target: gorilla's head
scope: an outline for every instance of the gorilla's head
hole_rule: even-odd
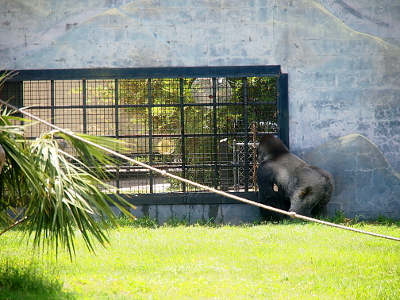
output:
[[[260,140],[259,146],[257,150],[258,157],[258,161],[259,163],[265,160],[275,159],[281,155],[285,154],[290,152],[287,148],[282,141],[273,134],[267,134],[263,136],[262,136]]]

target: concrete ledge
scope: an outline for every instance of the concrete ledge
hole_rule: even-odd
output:
[[[141,205],[167,205],[208,204],[240,204],[241,202],[236,200],[219,195],[218,194],[201,192],[196,193],[165,193],[145,194],[125,195],[121,195],[130,203],[136,206]],[[255,192],[233,192],[229,194],[245,198],[252,201],[257,201],[258,194]]]
[[[258,207],[247,204],[195,204],[185,205],[181,204],[159,205],[150,204],[148,205],[137,205],[136,208],[131,210],[132,215],[138,218],[148,216],[152,219],[157,220],[158,224],[163,225],[168,219],[175,218],[182,220],[186,220],[191,224],[204,220],[221,224],[225,224],[238,225],[246,223],[251,223],[261,221],[260,209]],[[113,209],[115,213],[119,214],[119,209],[114,206]]]
[[[138,195],[124,196],[129,202],[138,208],[130,211],[134,216],[140,218],[146,215],[153,219],[157,220],[159,224],[163,224],[170,218],[186,219],[191,224],[200,220],[211,221],[217,223],[237,225],[245,223],[252,223],[261,220],[260,211],[259,207],[254,206],[235,200],[215,194],[209,193],[189,193],[175,194],[142,194]],[[237,192],[232,194],[254,201],[257,199],[257,193],[251,192]],[[118,208],[113,209],[118,213]]]

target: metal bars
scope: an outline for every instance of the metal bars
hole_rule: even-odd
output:
[[[86,132],[90,134],[116,137],[126,141],[130,150],[123,154],[180,176],[217,188],[246,192],[253,189],[252,175],[254,162],[248,152],[254,148],[249,147],[250,126],[256,121],[258,136],[268,132],[277,133],[284,141],[288,143],[287,74],[281,74],[279,67],[263,67],[177,68],[141,70],[119,69],[121,75],[117,77],[118,69],[106,70],[68,70],[21,71],[16,80],[23,82],[22,91],[14,91],[14,94],[23,95],[23,101],[19,106],[29,107],[30,112],[48,120],[61,127],[77,132]],[[193,192],[199,189],[171,179],[166,179],[152,172],[124,161],[120,166],[107,166],[111,178],[110,183],[125,193]],[[28,133],[32,138],[39,135],[45,128],[35,124]],[[245,155],[237,155],[238,144]]]

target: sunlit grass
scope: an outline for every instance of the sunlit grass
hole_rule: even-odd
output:
[[[157,226],[147,219],[143,224],[150,224],[152,228],[126,226],[111,231],[111,245],[106,249],[98,247],[94,256],[85,249],[83,241],[77,240],[76,259],[70,262],[68,253],[59,253],[57,262],[49,255],[43,255],[35,258],[57,275],[57,280],[63,282],[63,292],[76,299],[400,299],[400,243],[314,224],[304,223],[269,224],[237,227],[229,226]],[[1,260],[32,257],[31,251],[18,243],[18,232],[11,232],[0,239]],[[378,233],[400,237],[400,227],[395,225],[374,225],[362,224],[362,229]],[[25,259],[20,264],[30,266]],[[25,298],[4,298],[0,299],[29,299]]]
[[[27,260],[23,258],[17,258],[11,259],[3,256],[0,260],[0,299],[5,299],[9,300],[14,299],[33,299],[50,300],[57,299],[61,300],[66,299],[75,299],[73,294],[65,290],[62,282],[57,275],[56,269],[49,266],[47,268],[43,268],[43,264],[35,260]]]

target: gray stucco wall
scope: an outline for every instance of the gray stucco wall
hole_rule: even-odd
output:
[[[400,46],[400,2],[396,1],[389,1],[353,0],[316,0],[348,26],[354,30],[379,37],[386,41],[395,45]]]
[[[4,69],[38,69],[126,67],[205,66],[249,65],[281,65],[282,71],[289,74],[290,143],[292,152],[301,155],[330,140],[354,133],[362,134],[376,145],[395,168],[400,169],[400,86],[400,4],[396,1],[340,0],[299,0],[295,1],[275,0],[239,0],[219,1],[197,0],[156,0],[120,1],[101,0],[73,1],[69,0],[45,1],[1,0],[0,5],[0,66]]]

